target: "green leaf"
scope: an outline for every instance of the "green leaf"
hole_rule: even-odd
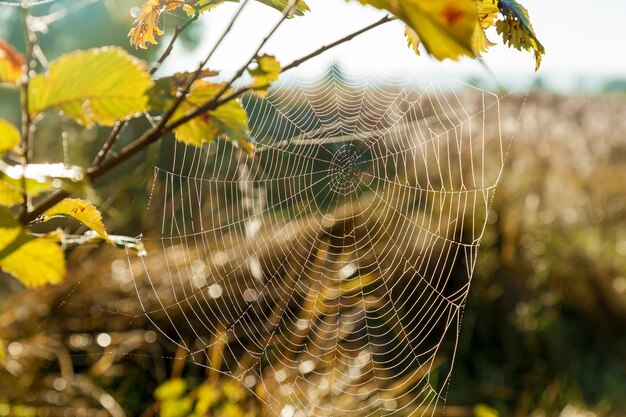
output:
[[[161,417],[187,417],[191,411],[193,406],[193,400],[190,398],[183,398],[181,399],[172,399],[164,401],[161,405],[159,416]]]
[[[56,284],[62,282],[65,275],[66,268],[64,255],[58,243],[58,236],[54,234],[38,238],[25,231],[8,210],[0,207],[0,269],[12,275],[28,287],[36,287],[48,284]]]
[[[12,206],[22,203],[23,199],[23,185],[22,180],[13,178],[0,171],[0,205],[7,206]],[[29,196],[34,197],[48,191],[56,189],[56,188],[50,181],[41,182],[31,179],[26,179],[26,189]]]
[[[11,212],[5,208],[0,207],[0,259],[2,258],[3,254],[7,249],[10,245],[17,241],[17,239],[22,233],[22,228],[18,221],[14,218]]]
[[[537,71],[541,63],[542,57],[545,53],[545,48],[538,40],[529,19],[529,15],[526,9],[514,0],[499,0],[499,8],[504,18],[496,23],[496,30],[503,38],[505,44],[520,50],[533,51],[536,64],[535,71]]]
[[[212,406],[218,402],[220,398],[220,394],[218,390],[208,383],[204,383],[198,388],[197,393],[197,399],[194,410],[197,415],[203,416],[207,414]]]
[[[6,83],[15,85],[19,85],[19,81],[21,76],[24,63],[24,56],[18,52],[9,44],[3,40],[0,39],[0,83]]]
[[[232,100],[221,105],[217,108],[191,120],[175,129],[174,132],[176,139],[184,143],[196,146],[201,146],[205,143],[212,143],[216,137],[223,136],[242,149],[245,153],[250,154],[254,151],[254,145],[249,135],[247,114],[238,100]],[[223,89],[224,84],[217,84],[204,81],[196,81],[193,85],[188,96],[180,105],[172,117],[172,122],[177,121],[203,104],[213,99]],[[226,91],[225,95],[229,94],[233,91]]]
[[[166,108],[172,104],[179,89],[184,88],[191,79],[195,72],[178,72],[172,75],[160,78],[154,81],[154,85],[148,92],[150,108],[161,110]],[[218,71],[205,69],[200,72],[196,78],[198,80],[219,75]]]
[[[3,119],[0,119],[0,155],[6,151],[11,150],[19,144],[21,136],[19,131],[10,123]]]
[[[250,86],[253,90],[256,90],[257,94],[264,95],[267,89],[272,82],[278,79],[282,69],[280,64],[273,55],[263,55],[256,58],[255,61],[256,66],[252,69],[248,69],[249,74],[254,78]]]
[[[54,206],[43,213],[43,221],[47,221],[53,217],[64,216],[72,217],[94,231],[102,238],[108,241],[109,239],[103,223],[101,214],[95,206],[89,202],[81,199],[73,198],[66,198]]]
[[[456,60],[462,56],[475,56],[472,46],[472,39],[476,26],[477,19],[476,4],[474,0],[358,0],[363,4],[367,4],[377,8],[387,10],[405,23],[415,32],[429,54],[440,60],[448,58]]]
[[[477,404],[474,408],[474,416],[477,417],[499,417],[499,414],[497,410],[488,406],[484,404]]]
[[[215,415],[217,417],[245,417],[245,413],[243,409],[238,405],[233,403],[228,402],[222,405]]]
[[[119,47],[106,47],[104,48],[78,51],[62,56],[51,63],[47,73],[38,75],[32,78],[29,85],[29,112],[34,116],[54,106],[81,124],[89,126],[95,124],[112,126],[116,121],[132,117],[148,108],[147,92],[153,85],[144,62],[133,57]]]
[[[33,197],[55,189],[61,188],[71,191],[83,191],[86,187],[86,183],[83,172],[79,167],[67,166],[63,164],[29,164],[26,168],[25,172],[26,182],[26,191],[29,196]],[[21,165],[9,165],[0,160],[0,205],[10,206],[21,203],[23,198],[23,181],[22,179],[24,170]]]
[[[165,381],[161,384],[155,389],[154,394],[155,399],[162,401],[169,400],[178,399],[182,397],[185,393],[187,389],[187,385],[184,379],[180,378],[174,378]]]

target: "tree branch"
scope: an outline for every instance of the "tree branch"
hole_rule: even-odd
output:
[[[214,110],[221,105],[239,97],[250,90],[250,87],[244,86],[221,98],[217,97],[199,107],[190,113],[170,124],[162,123],[147,131],[137,139],[122,149],[116,156],[97,165],[93,165],[86,171],[87,180],[94,181],[111,170],[129,159],[160,139],[168,132],[197,117],[209,111]],[[286,72],[319,55],[368,31],[385,23],[395,20],[393,16],[386,16],[378,21],[365,27],[296,60],[284,67],[281,72]],[[42,213],[62,200],[70,194],[64,190],[58,190],[40,201],[32,211],[22,214],[19,221],[23,224],[27,224],[37,219]],[[203,64],[197,72],[199,74],[204,66]],[[209,54],[209,58],[213,52],[215,48]],[[204,64],[209,60],[205,59]]]
[[[186,21],[182,26],[176,27],[173,35],[166,48],[157,60],[152,64],[150,71],[150,75],[154,75],[166,59],[169,57],[178,38],[193,22],[197,20],[199,16],[199,12],[195,12],[193,16]],[[96,156],[92,163],[92,166],[100,165],[104,160],[118,139],[128,122],[126,121],[122,121],[115,125],[106,141]]]
[[[282,68],[281,73],[288,71],[310,60],[335,47],[351,40],[358,36],[383,24],[396,20],[393,16],[388,15],[378,21],[352,33],[330,44],[323,46],[309,54],[296,60]],[[242,87],[229,95],[221,99],[219,95],[215,97],[211,100],[205,103],[183,117],[168,125],[166,129],[172,130],[208,111],[213,110],[222,104],[240,96],[251,89],[250,87]]]

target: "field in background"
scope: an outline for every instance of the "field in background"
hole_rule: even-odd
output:
[[[623,391],[626,384],[626,189],[626,98],[622,95],[590,96],[562,96],[534,93],[527,98],[483,240],[462,327],[460,345],[448,395],[447,416],[558,416],[565,417],[620,416],[626,413]],[[141,310],[127,269],[125,253],[104,247],[70,254],[71,275],[65,284],[32,292],[11,288],[12,298],[0,302],[0,337],[7,343],[9,357],[0,374],[0,415],[17,415],[15,404],[25,416],[39,408],[54,417],[78,408],[93,410],[92,415],[120,414],[137,415],[151,406],[153,389],[170,375],[187,377],[196,385],[204,375],[204,369],[174,359],[181,353],[155,330]],[[238,387],[235,394],[220,391],[221,402],[234,405],[231,410],[271,415],[247,390]],[[143,217],[140,211],[119,216],[120,229],[136,230],[135,219]],[[517,112],[513,116],[502,123],[516,123]],[[146,285],[137,266],[140,285]],[[294,244],[287,236],[282,244]],[[225,382],[211,373],[213,381]],[[148,264],[159,260],[147,257]]]

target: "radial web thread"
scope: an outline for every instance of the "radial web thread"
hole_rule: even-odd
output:
[[[271,91],[264,99],[252,95],[243,99],[257,146],[255,158],[247,158],[225,141],[198,149],[177,144],[171,165],[154,167],[154,187],[147,215],[161,219],[161,235],[144,239],[151,259],[134,278],[150,281],[149,289],[138,292],[141,304],[161,307],[143,310],[165,336],[186,350],[190,361],[238,380],[253,391],[274,415],[285,416],[439,415],[443,410],[458,342],[462,315],[491,201],[502,170],[511,135],[501,125],[499,96],[442,76],[422,87],[399,88],[388,82],[331,71],[322,78],[306,82],[291,80]]]

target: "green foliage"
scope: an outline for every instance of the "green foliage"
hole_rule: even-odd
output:
[[[248,68],[248,72],[253,78],[253,82],[248,86],[263,96],[271,83],[277,80],[282,70],[281,66],[274,56],[270,55],[263,55],[255,59],[256,66],[253,68]]]
[[[154,396],[159,408],[159,416],[164,417],[200,417],[209,416],[232,417],[242,417],[246,416],[244,403],[248,396],[243,386],[235,381],[228,379],[215,384],[207,381],[190,390],[185,380],[181,378],[172,378],[164,382],[155,389]]]
[[[227,83],[204,80],[219,73],[205,68],[153,80],[147,64],[117,46],[71,51],[48,63],[38,44],[39,30],[28,27],[26,52],[22,54],[5,41],[0,40],[0,83],[13,88],[20,87],[23,126],[21,130],[0,118],[0,205],[12,208],[2,210],[2,221],[9,237],[0,247],[0,267],[29,287],[60,282],[65,274],[65,262],[61,245],[79,244],[97,237],[120,247],[131,247],[143,254],[143,248],[130,238],[108,235],[98,208],[83,198],[66,198],[69,194],[85,195],[93,180],[171,132],[182,143],[199,147],[223,137],[248,155],[253,155],[256,147],[250,137],[247,114],[238,98],[248,90],[262,96],[284,70],[274,56],[265,54],[248,61],[237,74],[247,73],[253,80],[235,89],[235,79]],[[424,0],[359,0],[363,4],[387,11],[404,21],[409,45],[417,52],[420,44],[436,59],[457,59],[463,56],[476,57],[491,45],[484,31],[494,25],[509,46],[534,52],[538,68],[544,50],[534,33],[526,10],[514,0],[444,0],[435,2]],[[117,126],[90,167],[81,168],[53,162],[32,163],[29,156],[39,143],[35,132],[44,119],[43,113],[53,108],[83,126]],[[186,21],[183,30],[201,14],[209,12],[225,1],[219,0],[146,0],[128,34],[131,46],[142,48],[158,43],[157,38],[165,33],[158,25],[163,12],[179,13]],[[152,113],[151,127],[119,155],[112,157],[109,152],[131,119],[148,112]],[[48,220],[54,217],[70,217],[90,228],[90,232],[82,236],[52,231]],[[284,12],[286,7],[295,6],[284,18],[304,15],[309,9],[305,1],[293,3],[287,0],[257,0],[265,5]],[[34,223],[45,232],[36,236],[29,231]],[[168,58],[167,48],[158,63]]]
[[[156,400],[162,401],[173,400],[178,399],[183,396],[187,389],[187,385],[184,379],[180,378],[174,378],[166,381],[156,388],[154,392],[154,396]]]
[[[19,144],[20,140],[20,132],[13,125],[6,121],[0,118],[0,155],[6,151],[12,150]]]
[[[147,44],[157,44],[156,36],[160,36],[165,33],[158,25],[162,13],[168,11],[173,11],[180,8],[184,10],[189,16],[199,13],[204,13],[212,10],[219,5],[226,1],[233,2],[239,2],[239,0],[193,0],[189,1],[177,0],[148,0],[142,6],[140,14],[135,20],[131,29],[128,34],[131,43],[134,47],[143,49],[147,48]],[[281,11],[286,8],[289,3],[287,0],[258,0],[259,2]],[[289,17],[304,15],[309,9],[304,1],[299,1],[291,12]]]
[[[63,252],[58,244],[59,236],[53,233],[42,237],[36,237],[25,230],[7,209],[0,207],[0,268],[15,277],[27,287],[36,287],[50,283],[54,284],[61,282],[65,274],[65,260]]]
[[[240,102],[234,100],[223,104],[216,109],[208,112],[174,129],[176,139],[184,143],[196,146],[201,146],[206,143],[212,143],[217,136],[224,136],[240,146],[247,153],[253,153],[254,145],[250,140],[247,115]],[[222,83],[217,84],[205,81],[196,81],[192,86],[188,95],[172,116],[172,121],[175,122],[194,110],[199,106],[214,99],[227,86]],[[230,94],[233,90],[227,89],[223,94]]]
[[[132,117],[136,114],[147,110],[147,91],[153,84],[143,62],[130,56],[120,48],[110,47],[85,51],[77,51],[63,56],[51,63],[48,72],[34,76],[29,85],[29,112],[34,116],[51,107],[56,107],[66,115],[86,126],[96,124],[112,126],[115,122]]]

